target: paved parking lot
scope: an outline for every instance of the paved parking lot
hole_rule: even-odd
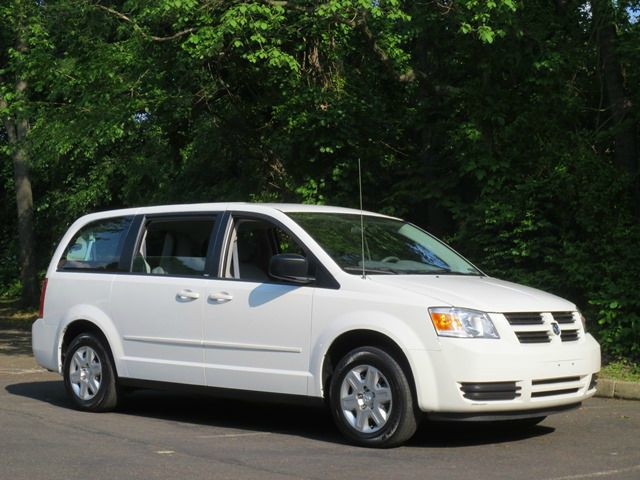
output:
[[[40,370],[30,357],[28,341],[20,341],[20,334],[0,331],[0,479],[50,479],[101,478],[188,479],[196,478],[235,479],[355,479],[513,479],[572,480],[598,478],[640,480],[640,402],[593,398],[579,410],[549,418],[539,426],[527,431],[486,425],[479,427],[423,424],[414,439],[406,446],[389,450],[371,450],[346,445],[334,427],[328,414],[322,409],[260,404],[155,392],[137,392],[115,413],[91,414],[74,411],[67,400],[60,376]]]

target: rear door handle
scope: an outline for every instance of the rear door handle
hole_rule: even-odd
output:
[[[182,300],[195,300],[199,298],[200,294],[191,290],[187,289],[183,289],[177,293],[177,297]]]
[[[218,293],[213,293],[208,296],[209,300],[216,302],[225,302],[230,301],[233,299],[233,295],[230,294],[226,292],[216,292]]]

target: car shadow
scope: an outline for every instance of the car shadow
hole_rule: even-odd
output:
[[[124,396],[115,414],[126,415],[204,426],[227,428],[249,432],[270,432],[297,436],[330,443],[343,444],[347,443],[334,425],[328,409],[315,406],[304,406],[270,402],[259,402],[212,397],[212,396],[150,390],[137,390]],[[409,447],[432,448],[460,448],[524,440],[552,433],[555,429],[544,425],[525,428],[495,424],[436,423],[424,421],[413,438],[405,445]],[[9,394],[46,402],[55,406],[73,410],[73,405],[67,397],[62,380],[18,383],[4,387]]]
[[[300,436],[307,438],[335,443],[342,443],[342,438],[334,427],[328,410],[322,407],[294,405],[272,401],[262,402],[246,400],[223,398],[199,394],[191,394],[168,391],[140,390],[126,395],[117,410],[120,414],[138,416],[197,425],[242,430],[250,432],[270,432]]]
[[[72,406],[66,394],[63,382],[60,380],[56,381],[42,381],[18,383],[8,385],[4,388],[9,394],[28,398],[48,403],[55,406],[60,407],[71,408]]]
[[[554,433],[555,428],[544,425],[526,426],[519,426],[515,424],[506,422],[437,422],[423,421],[413,438],[407,442],[407,446],[434,448],[453,448],[468,447],[492,444],[508,443],[525,440]]]
[[[215,397],[207,395],[155,390],[137,390],[124,394],[114,414],[156,419],[198,426],[224,428],[252,432],[265,432],[293,435],[333,443],[345,443],[337,430],[333,425],[330,414],[325,408],[314,406],[304,406],[270,402],[258,402]],[[67,396],[62,380],[18,383],[8,385],[4,388],[9,394],[49,403],[55,406],[74,411],[74,405]]]

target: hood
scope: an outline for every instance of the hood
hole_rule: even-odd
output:
[[[574,304],[557,296],[529,287],[489,277],[454,275],[370,275],[369,279],[379,284],[411,291],[428,297],[439,303],[426,306],[451,306],[475,309],[487,312],[523,312],[572,311],[577,309]]]

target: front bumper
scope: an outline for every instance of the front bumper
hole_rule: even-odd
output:
[[[560,343],[536,345],[526,345],[498,340],[440,338],[441,349],[436,351],[411,351],[417,388],[418,404],[423,412],[440,412],[468,414],[485,414],[489,412],[525,412],[541,410],[578,404],[596,394],[594,375],[600,370],[600,346],[589,334],[570,344]]]
[[[432,412],[428,414],[429,420],[435,421],[460,422],[488,422],[511,420],[521,420],[545,417],[549,415],[573,410],[581,407],[581,402],[566,405],[526,410],[518,410],[502,412]]]

